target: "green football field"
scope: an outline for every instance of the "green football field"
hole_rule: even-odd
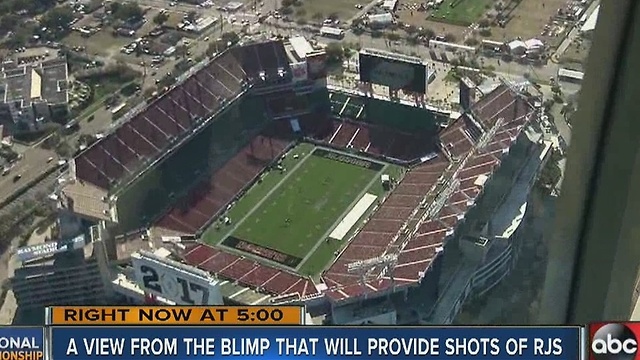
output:
[[[291,152],[283,162],[286,171],[271,170],[262,180],[246,193],[231,210],[228,215],[232,221],[232,225],[219,225],[205,233],[203,240],[209,243],[220,243],[225,246],[256,255],[292,268],[299,267],[300,272],[306,274],[315,274],[321,270],[333,256],[333,252],[339,248],[342,242],[337,240],[325,241],[330,233],[365,193],[369,192],[378,193],[379,175],[385,165],[375,162],[321,149],[314,149],[310,144],[302,144]],[[298,158],[294,159],[293,154],[297,154]]]
[[[445,0],[431,15],[431,17],[437,20],[445,21],[460,25],[467,26],[481,19],[484,13],[488,11],[487,6],[491,6],[493,4],[493,0]]]

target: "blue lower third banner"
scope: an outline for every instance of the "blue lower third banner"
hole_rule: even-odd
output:
[[[43,360],[45,352],[44,345],[44,331],[42,327],[16,327],[4,326],[0,328],[0,360]]]
[[[580,328],[576,327],[365,327],[264,327],[257,328],[243,327],[158,327],[104,327],[66,327],[51,329],[52,358],[56,360],[69,359],[146,359],[152,356],[156,359],[217,358],[230,356],[258,359],[274,359],[304,356],[321,359],[347,357],[361,357],[372,359],[431,357],[441,359],[517,359],[538,360],[547,358],[562,360],[577,360],[581,358]]]

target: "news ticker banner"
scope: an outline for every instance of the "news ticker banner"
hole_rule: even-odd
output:
[[[142,359],[147,358],[166,359],[244,357],[269,359],[311,357],[320,359],[360,357],[377,359],[428,357],[440,359],[543,359],[574,360],[583,359],[580,343],[580,328],[546,328],[500,327],[496,328],[382,327],[254,327],[250,328],[238,327],[130,327],[54,327],[50,329],[50,359],[76,359],[81,360],[99,358],[103,360]]]
[[[211,358],[231,356],[281,358],[304,356],[322,358],[364,357],[375,359],[429,357],[443,359],[534,359],[627,360],[637,359],[640,323],[619,323],[593,324],[588,327],[573,326],[561,327],[435,327],[373,327],[369,326],[347,327],[296,326],[302,323],[299,316],[297,322],[293,319],[294,309],[303,314],[301,307],[167,307],[147,306],[142,307],[55,307],[47,310],[48,327],[0,327],[0,360],[83,359],[145,359],[150,357],[165,358]],[[274,310],[282,310],[282,316],[265,314],[280,314]]]

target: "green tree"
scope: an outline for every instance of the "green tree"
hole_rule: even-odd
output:
[[[386,37],[391,41],[398,41],[400,39],[400,35],[396,34],[398,33],[388,33]]]
[[[490,27],[491,23],[489,19],[484,18],[479,21],[478,20],[478,25],[482,28],[486,28]]]
[[[240,38],[236,32],[230,31],[232,32],[229,32],[223,33],[221,37],[224,42],[227,43],[235,44],[236,43],[240,40]]]
[[[341,43],[335,42],[328,44],[325,50],[329,62],[336,63],[340,63],[344,59],[345,53],[344,49]]]
[[[450,43],[454,43],[457,40],[455,35],[451,33],[447,33],[445,36],[445,41]]]
[[[143,16],[143,11],[141,7],[136,3],[132,2],[120,3],[116,2],[112,2],[110,6],[112,13],[115,18],[123,21],[127,21],[131,20],[136,21],[141,20]]]
[[[195,11],[191,11],[186,14],[186,20],[190,22],[194,22],[196,21],[198,17],[198,13]]]
[[[73,9],[68,6],[63,6],[54,8],[46,13],[42,18],[40,22],[42,28],[47,28],[47,32],[55,38],[57,38],[67,33],[70,29],[70,25],[74,18]]]
[[[1,17],[0,18],[0,33],[4,34],[10,31],[12,31],[17,27],[21,20],[20,17],[14,14],[9,13]]]
[[[158,25],[161,25],[165,23],[169,18],[169,16],[165,13],[159,13],[153,18],[153,22]]]
[[[468,46],[475,46],[479,44],[479,40],[473,37],[469,38],[467,38],[464,43]]]
[[[418,31],[418,35],[423,37],[427,39],[431,39],[435,37],[435,33],[432,29],[426,28],[424,28]]]

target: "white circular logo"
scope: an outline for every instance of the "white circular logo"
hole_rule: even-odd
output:
[[[178,285],[174,279],[169,275],[165,274],[162,274],[160,278],[161,285],[164,293],[169,296],[173,299],[178,295]]]

